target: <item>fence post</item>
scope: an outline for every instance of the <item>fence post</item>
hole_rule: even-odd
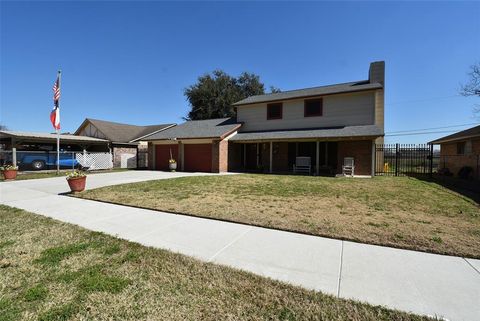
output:
[[[396,146],[395,159],[395,176],[398,176],[398,165],[399,149],[399,145],[397,142]]]
[[[433,175],[433,144],[429,144],[430,146],[429,163],[429,177],[431,178]]]

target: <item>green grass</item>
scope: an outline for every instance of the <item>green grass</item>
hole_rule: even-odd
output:
[[[176,212],[317,235],[436,253],[480,258],[480,209],[478,204],[435,183],[407,177],[376,177],[372,179],[360,179],[273,175],[228,175],[224,176],[201,176],[152,181],[106,187],[87,191],[75,196],[85,198],[166,211]]]
[[[188,257],[163,250],[149,248],[39,216],[20,210],[0,205],[0,239],[11,241],[0,251],[0,261],[11,263],[6,267],[0,269],[0,321],[35,320],[49,321],[60,320],[268,320],[393,320],[404,321],[429,319],[423,317],[322,294],[233,269],[199,261]]]

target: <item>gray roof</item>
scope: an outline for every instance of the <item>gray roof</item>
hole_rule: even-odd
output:
[[[86,122],[90,122],[92,124],[106,136],[109,141],[120,143],[129,143],[137,140],[142,137],[156,132],[165,129],[174,125],[175,124],[164,124],[141,126],[126,124],[119,123],[101,120],[86,118],[82,125],[77,129],[76,134],[84,126]]]
[[[230,141],[244,141],[267,140],[278,140],[301,139],[331,138],[364,137],[378,137],[384,135],[383,131],[375,125],[365,125],[363,126],[348,126],[342,127],[320,128],[289,130],[264,131],[258,132],[245,132],[239,133],[231,138]]]
[[[443,142],[458,140],[475,137],[480,137],[480,125],[478,126],[461,131],[435,140],[429,143],[434,144],[439,144]]]
[[[325,95],[368,90],[384,88],[381,83],[370,83],[367,79],[362,81],[358,81],[324,86],[301,89],[268,94],[251,96],[235,103],[232,105],[235,106],[267,102],[311,97]]]
[[[221,119],[198,120],[188,121],[160,132],[147,136],[143,140],[147,141],[156,140],[179,139],[217,138],[223,138],[238,129],[241,125],[240,123],[236,123],[235,119],[231,118],[219,118]]]
[[[56,141],[57,135],[49,133],[28,132],[18,131],[0,131],[0,138],[11,137],[18,139],[35,139],[48,140],[52,140]],[[108,140],[101,139],[85,136],[81,136],[69,134],[60,134],[60,140],[63,141],[78,142],[101,143],[108,143]]]

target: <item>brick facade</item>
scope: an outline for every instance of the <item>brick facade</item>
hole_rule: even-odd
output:
[[[224,140],[220,140],[222,141],[214,141],[212,144],[212,172],[227,172],[228,170],[228,152],[229,150],[228,145],[228,141]]]
[[[353,157],[355,164],[355,175],[371,175],[372,157],[372,141],[368,140],[363,141],[342,141],[338,142],[337,173],[342,173],[342,168],[343,162],[345,157]]]
[[[445,143],[441,144],[440,157],[439,168],[446,168],[455,176],[457,176],[461,168],[465,166],[471,167],[473,169],[472,178],[480,179],[480,138],[470,139],[471,149],[467,154],[461,155],[457,154],[457,145],[459,141]]]

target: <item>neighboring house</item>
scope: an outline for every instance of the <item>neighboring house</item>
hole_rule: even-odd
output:
[[[113,159],[113,166],[125,168],[147,167],[147,143],[142,141],[143,137],[160,132],[175,125],[176,124],[164,124],[145,126],[139,126],[86,118],[76,131],[74,135],[86,136],[109,140]]]
[[[180,164],[180,169],[187,171],[210,171],[214,172],[241,171],[291,172],[298,156],[310,157],[313,173],[319,174],[323,173],[334,174],[341,172],[345,157],[354,157],[355,173],[362,175],[372,175],[374,171],[374,143],[383,144],[384,128],[384,75],[385,65],[382,61],[371,63],[368,80],[295,90],[249,97],[234,104],[237,114],[236,119],[218,119],[199,121],[189,121],[161,132],[142,138],[149,143],[150,155],[155,156],[149,163],[150,168],[164,170],[168,168],[168,160],[171,151],[173,156]]]
[[[449,172],[457,176],[462,168],[467,166],[473,169],[472,170],[471,177],[478,179],[480,178],[479,168],[480,156],[480,125],[475,127],[465,130],[435,140],[429,143],[432,144],[440,144],[440,161],[439,165],[440,169],[448,169]]]

